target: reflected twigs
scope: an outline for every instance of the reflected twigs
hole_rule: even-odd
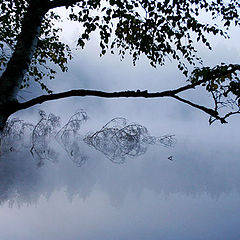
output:
[[[21,151],[22,148],[30,148],[32,143],[31,140],[31,136],[33,132],[34,127],[32,124],[24,122],[23,120],[19,120],[18,118],[13,118],[8,121],[3,131],[1,132],[0,137],[1,145],[0,152],[0,156],[12,152],[17,151]]]
[[[88,145],[93,147],[97,150],[101,152],[110,159],[113,163],[124,163],[126,157],[137,157],[146,153],[148,146],[158,144],[162,145],[166,147],[173,147],[176,141],[173,135],[167,135],[159,137],[150,136],[146,127],[136,123],[127,124],[127,120],[124,118],[115,118],[110,121],[100,130],[95,133],[87,135],[84,140]]]
[[[86,155],[82,153],[80,144],[81,144],[82,139],[79,133],[81,127],[84,122],[86,122],[87,118],[88,118],[86,112],[82,111],[75,113],[69,120],[58,132],[55,137],[56,139],[67,153],[68,157],[78,166],[82,166],[87,160],[87,156]]]
[[[89,133],[85,136],[80,135],[81,126],[87,121],[88,117],[86,112],[82,110],[70,117],[66,124],[61,128],[60,117],[59,117],[51,113],[48,115],[43,111],[39,111],[40,118],[36,125],[30,124],[18,119],[19,118],[10,119],[1,133],[0,144],[0,157],[8,153],[16,151],[22,151],[25,149],[29,149],[31,154],[37,161],[38,166],[42,166],[44,164],[44,160],[49,160],[56,163],[59,159],[60,149],[56,146],[61,146],[65,151],[68,157],[78,166],[82,166],[88,159],[86,155],[83,151],[83,144],[85,143],[89,146],[94,148],[102,153],[114,163],[123,163],[126,161],[126,157],[137,157],[146,153],[149,145],[160,145],[166,147],[173,147],[176,142],[174,135],[166,135],[158,137],[151,136],[148,131],[147,128],[137,123],[132,123],[128,124],[126,118],[114,118],[105,125],[98,131],[94,133]]]
[[[60,118],[51,113],[47,117],[47,114],[43,111],[39,111],[40,119],[39,121],[34,128],[32,134],[32,146],[30,150],[31,154],[38,159],[38,165],[41,166],[44,162],[42,161],[46,159],[51,161],[56,162],[58,158],[58,154],[54,148],[54,146],[52,142],[53,138],[53,137],[56,133],[56,129],[60,126]]]

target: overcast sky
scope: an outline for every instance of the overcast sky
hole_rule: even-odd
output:
[[[146,154],[136,158],[128,158],[124,164],[118,165],[111,162],[102,154],[82,143],[83,152],[88,156],[88,160],[82,167],[78,167],[62,152],[58,163],[47,162],[39,169],[28,151],[11,153],[0,161],[0,240],[43,239],[83,239],[87,240],[104,239],[124,240],[137,239],[142,240],[173,239],[214,240],[239,240],[240,178],[239,117],[233,117],[226,126],[219,123],[209,126],[207,115],[172,99],[100,99],[95,97],[75,98],[51,102],[15,114],[28,122],[37,122],[39,108],[59,115],[64,123],[76,110],[83,109],[88,113],[89,118],[82,128],[82,134],[99,129],[114,117],[124,117],[130,122],[135,122],[147,127],[151,135],[156,136],[167,134],[175,134],[177,141],[175,148],[166,148],[159,146],[149,146]],[[127,57],[122,63],[117,56],[107,56],[100,59],[94,39],[85,50],[74,52],[74,59],[70,64],[68,73],[59,75],[49,85],[54,91],[63,91],[74,88],[81,88],[111,91],[115,90],[136,89],[158,91],[180,86],[186,81],[170,61],[165,67],[153,69],[143,57],[134,68]],[[200,47],[200,53],[207,64],[217,64],[221,62],[239,63],[239,32],[233,31],[233,38],[228,41],[217,39],[212,42],[215,51],[210,52]],[[78,30],[66,24],[68,28],[62,37],[72,45]],[[209,102],[209,98],[196,90],[185,95],[195,101]],[[24,97],[29,98],[40,92],[34,87]],[[173,156],[173,161],[168,160],[168,156]]]

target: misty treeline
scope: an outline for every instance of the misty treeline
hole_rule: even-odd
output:
[[[137,123],[127,123],[126,118],[114,118],[105,125],[98,131],[94,132],[90,132],[85,135],[81,135],[81,126],[87,121],[88,117],[86,112],[82,110],[71,116],[67,123],[61,126],[61,118],[51,113],[47,115],[45,111],[39,110],[39,121],[35,125],[16,118],[9,119],[3,130],[0,134],[0,159],[2,159],[8,154],[12,152],[20,152],[29,151],[36,162],[38,166],[42,166],[45,160],[49,160],[55,162],[59,161],[60,156],[62,153],[61,149],[64,149],[65,154],[78,166],[84,165],[88,158],[87,154],[83,151],[82,144],[86,144],[101,152],[114,163],[124,163],[127,157],[136,157],[142,155],[146,152],[149,145],[159,145],[167,147],[173,147],[176,141],[173,135],[167,135],[156,137],[150,135],[147,128]]]

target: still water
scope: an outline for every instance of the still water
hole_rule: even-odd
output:
[[[204,124],[200,131],[193,123],[173,130],[176,134],[177,142],[175,148],[167,148],[153,145],[148,147],[146,153],[135,158],[126,158],[124,164],[115,164],[100,152],[83,144],[82,148],[87,156],[86,162],[80,167],[62,152],[56,163],[46,159],[40,167],[29,150],[8,153],[0,161],[0,240],[41,239],[84,239],[88,240],[101,239],[166,239],[212,239],[226,239],[237,240],[240,236],[239,224],[240,194],[240,166],[238,134],[233,130],[233,126],[223,127],[219,132],[220,126],[210,127]],[[161,132],[155,129],[156,133]]]

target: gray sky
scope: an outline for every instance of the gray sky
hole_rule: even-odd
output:
[[[151,135],[158,136],[170,133],[176,135],[177,143],[175,149],[156,146],[150,146],[146,154],[137,158],[127,159],[125,164],[119,165],[113,164],[100,153],[83,144],[83,151],[89,156],[86,164],[79,168],[63,153],[56,164],[49,161],[41,168],[37,168],[35,162],[28,151],[13,153],[0,161],[1,190],[0,195],[0,240],[43,239],[83,239],[87,240],[100,239],[128,240],[132,239],[149,240],[162,239],[166,240],[183,239],[239,240],[240,175],[239,146],[239,119],[236,117],[229,120],[229,124],[223,125],[218,123],[208,126],[208,117],[203,113],[170,99],[113,99],[109,100],[92,97],[75,98],[47,103],[16,114],[27,121],[36,122],[39,108],[60,116],[64,123],[77,109],[85,109],[90,117],[82,129],[82,134],[99,129],[113,117],[125,117],[130,122],[137,122],[147,127]],[[158,91],[182,85],[186,81],[171,62],[162,68],[152,69],[143,57],[134,68],[129,59],[120,62],[118,56],[107,56],[99,59],[94,40],[86,50],[78,52],[69,67],[69,73],[58,75],[56,80],[49,84],[54,90],[59,91],[75,88],[84,88],[111,91],[115,90],[136,89]],[[233,32],[233,39],[229,41],[217,40],[213,41],[214,49],[213,53],[200,48],[200,52],[207,64],[223,62],[239,62],[239,47],[237,43],[239,32]],[[194,100],[207,102],[209,98],[196,90],[185,95]],[[78,30],[64,32],[65,39],[70,42]],[[173,155],[173,161],[168,160],[169,155]],[[34,88],[30,89],[34,94],[38,91]]]

